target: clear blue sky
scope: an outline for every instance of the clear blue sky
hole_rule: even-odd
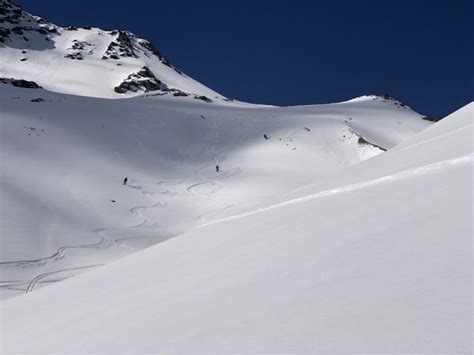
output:
[[[196,1],[182,0],[129,1],[111,0],[16,0],[27,11],[42,16],[59,25],[88,25],[109,29],[126,29],[152,41],[175,65],[191,76],[224,95],[244,101],[280,105],[291,105],[334,102],[372,93],[388,93],[426,115],[445,115],[473,100],[473,0],[315,0],[229,1],[207,0]]]

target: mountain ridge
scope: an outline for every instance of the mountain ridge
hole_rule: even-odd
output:
[[[12,78],[33,81],[51,91],[89,96],[109,98],[130,97],[147,93],[185,97],[189,96],[207,102],[214,100],[227,100],[226,98],[189,77],[176,67],[149,41],[139,37],[129,31],[117,30],[106,31],[95,27],[61,27],[51,23],[42,17],[30,14],[14,3],[7,0],[3,0],[0,4],[0,52],[4,60],[0,64],[0,77]],[[59,71],[62,77],[55,75]]]
[[[179,98],[191,98],[207,102],[246,104],[226,97],[192,79],[170,62],[153,43],[126,30],[106,30],[90,26],[77,27],[72,25],[64,27],[53,24],[43,17],[30,14],[19,5],[9,0],[3,0],[0,4],[0,53],[5,59],[0,65],[0,78],[30,81],[47,90],[62,93],[105,98],[128,98],[138,96],[167,96]],[[379,100],[408,109],[412,108],[386,94],[365,95],[348,100],[348,102],[367,99]],[[93,70],[92,66],[98,66],[98,70]],[[61,83],[69,80],[69,84]],[[61,75],[57,76],[57,70]]]

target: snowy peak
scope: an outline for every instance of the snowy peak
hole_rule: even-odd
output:
[[[0,4],[0,55],[2,59],[0,66],[0,77],[32,81],[50,91],[86,96],[109,98],[120,98],[148,94],[168,95],[174,97],[187,97],[210,102],[217,99],[221,100],[225,98],[189,77],[177,68],[149,41],[139,37],[130,32],[121,30],[107,31],[92,27],[79,28],[74,26],[63,28],[50,23],[41,17],[35,16],[23,11],[21,7],[9,1],[3,0]]]
[[[380,102],[386,104],[392,105],[399,108],[410,110],[412,111],[412,108],[393,97],[388,94],[384,94],[380,95],[370,94],[372,95],[365,95],[358,97],[352,99],[345,102],[364,102],[364,101],[368,102],[375,101]]]
[[[181,100],[201,100],[208,103],[215,101],[220,102],[229,100],[186,75],[169,61],[150,41],[139,37],[129,31],[117,30],[108,31],[93,27],[59,27],[38,16],[31,15],[19,6],[7,0],[0,0],[0,78],[32,81],[47,90],[75,95],[108,98],[123,98],[147,95],[169,96]],[[362,96],[348,101],[376,101],[411,110],[409,107],[387,94]]]
[[[116,36],[114,40],[111,41],[106,51],[102,57],[103,60],[111,59],[118,60],[121,58],[128,57],[139,58],[136,52],[138,52],[149,58],[155,57],[163,64],[175,70],[178,74],[183,75],[183,73],[170,63],[168,59],[162,55],[160,51],[149,41],[141,38],[136,37],[132,32],[116,30],[107,33],[111,36]]]

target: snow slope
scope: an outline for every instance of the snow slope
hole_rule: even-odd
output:
[[[0,84],[1,159],[0,172],[2,249],[0,262],[2,299],[49,284],[180,234],[196,226],[258,205],[381,153],[382,149],[367,142],[358,132],[363,131],[366,137],[385,149],[430,125],[414,112],[377,97],[368,97],[357,102],[292,108],[254,107],[210,104],[188,97],[177,98],[166,96],[112,100],[64,95],[37,89],[16,88],[8,84]],[[128,186],[121,185],[125,175],[131,180]],[[220,165],[221,172],[215,173],[215,165]]]
[[[473,103],[381,155],[340,171],[336,180],[309,186],[288,194],[289,198],[267,208],[202,226],[167,241],[75,278],[7,300],[2,304],[3,352],[90,352],[99,353],[190,352],[213,353],[219,352],[422,353],[472,353],[472,257]]]

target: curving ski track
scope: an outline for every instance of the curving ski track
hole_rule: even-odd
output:
[[[58,248],[56,252],[48,256],[35,259],[27,259],[14,261],[0,262],[0,267],[19,267],[40,266],[45,264],[50,261],[56,261],[60,259],[64,258],[66,250],[77,249],[89,249],[87,248],[99,249],[109,244],[108,238],[104,236],[101,236],[100,240],[97,242],[89,244],[85,244],[69,246],[63,246]],[[101,230],[93,230],[96,231],[100,233]]]
[[[226,164],[220,168],[222,169],[213,177],[206,176],[201,172],[208,170],[213,171],[215,165],[220,165],[227,159],[223,152],[217,152],[213,146],[210,150],[213,153],[211,157],[212,165],[206,165],[198,168],[193,172],[197,179],[202,181],[193,184],[186,187],[186,192],[189,194],[204,197],[217,201],[219,200],[211,196],[223,188],[224,186],[220,181],[231,177],[241,173],[243,168],[236,164]],[[202,224],[206,222],[206,217],[237,206],[239,205],[234,201],[223,207],[207,212],[196,217],[195,220],[198,224]],[[200,193],[198,188],[206,185],[211,185],[210,191],[206,193]]]
[[[58,270],[41,274],[32,279],[29,283],[25,291],[27,293],[33,291],[33,290],[38,283],[43,279],[49,276],[54,275],[65,272],[72,271],[82,270],[100,266],[104,265],[102,264],[96,264],[94,265],[90,265],[75,267]]]
[[[182,180],[160,181],[153,183],[131,179],[127,186],[137,190],[153,202],[153,204],[131,207],[130,213],[143,219],[141,223],[130,226],[120,227],[106,227],[93,229],[92,232],[100,237],[98,241],[93,243],[64,246],[59,247],[53,254],[35,259],[28,259],[0,262],[0,268],[11,267],[37,267],[66,258],[67,251],[75,249],[101,249],[116,246],[128,248],[125,241],[136,239],[150,239],[159,237],[165,240],[173,237],[176,235],[164,236],[134,236],[119,238],[113,238],[109,236],[108,232],[141,228],[159,228],[160,226],[157,222],[143,214],[147,209],[167,207],[167,202],[155,200],[152,195],[161,194],[172,197],[179,194],[168,187],[185,184],[188,182]],[[212,163],[198,168],[193,172],[198,181],[194,180],[190,185],[185,188],[186,194],[210,198],[210,195],[215,193],[225,186],[219,181],[243,172],[239,165],[234,165],[227,167],[223,166],[221,171],[214,176],[209,177],[204,175],[203,171],[208,170],[213,171],[215,165],[222,164],[226,156],[221,152],[217,152],[212,146],[211,150],[212,154],[211,159]],[[60,281],[75,275],[67,276],[50,280],[45,280],[49,276],[101,266],[102,264],[96,264],[66,268],[39,274],[30,281],[17,280],[11,281],[0,281],[0,289],[30,292],[39,284]],[[229,205],[205,213],[195,218],[198,223],[204,223],[208,216],[236,206],[236,201]],[[138,185],[139,182],[159,186],[162,191],[144,191],[142,186]],[[198,188],[207,184],[212,186],[209,193],[199,193]]]

